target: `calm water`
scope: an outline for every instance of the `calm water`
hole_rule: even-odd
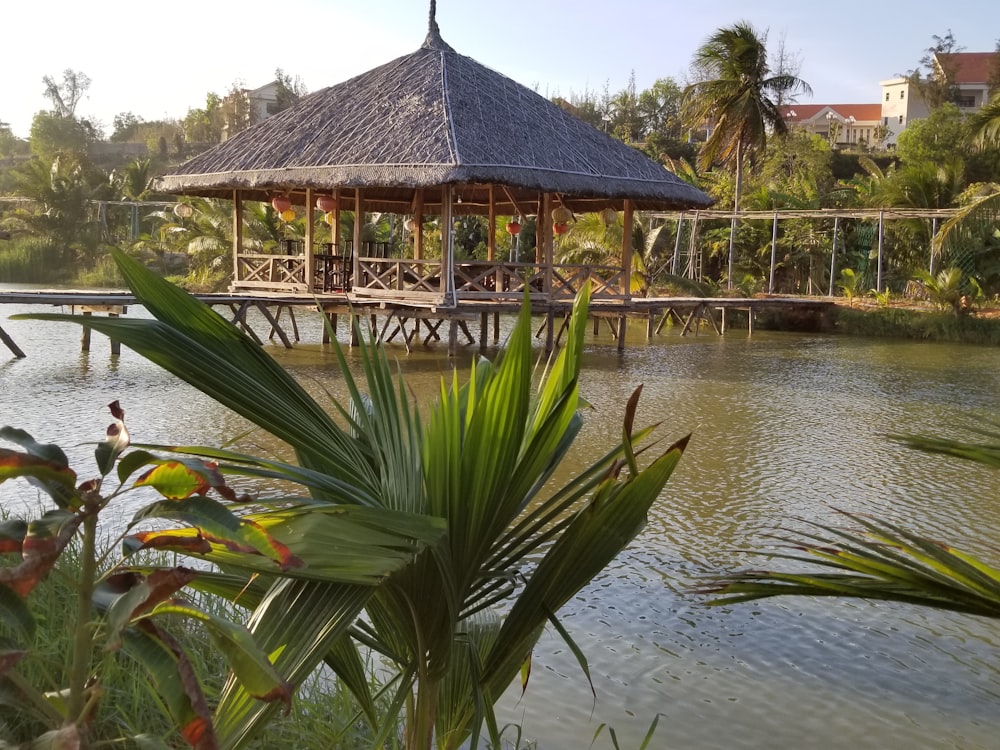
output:
[[[592,404],[576,453],[581,464],[598,456],[619,428],[622,406],[635,386],[645,384],[639,423],[662,422],[659,435],[668,441],[692,431],[691,445],[638,541],[560,614],[589,659],[597,695],[596,703],[570,652],[553,633],[542,636],[525,699],[512,691],[501,705],[501,722],[518,722],[542,749],[589,746],[599,724],[614,726],[623,748],[637,747],[654,717],[662,713],[653,748],[994,748],[1000,745],[1000,623],[894,605],[791,599],[711,609],[689,591],[701,575],[761,563],[743,550],[768,548],[768,532],[806,520],[836,522],[834,508],[871,512],[951,541],[1000,564],[1000,476],[978,466],[909,451],[883,438],[890,430],[961,436],[960,428],[995,419],[1000,383],[1000,357],[995,349],[784,334],[705,336],[681,339],[668,334],[647,345],[636,328],[623,355],[603,336],[590,340],[581,390]],[[6,320],[24,309],[6,306],[0,322],[29,356],[18,362],[0,348],[0,421],[68,446],[77,466],[88,466],[92,445],[108,424],[107,402],[120,399],[136,441],[219,444],[246,427],[242,421],[128,351],[113,359],[97,334],[90,355],[80,353],[77,326]],[[319,344],[318,319],[300,318],[304,344],[291,351],[268,349],[316,393],[338,392],[332,355]],[[439,353],[399,354],[418,390],[451,366]],[[36,503],[36,495],[22,484],[0,485],[0,501],[7,507]],[[265,435],[253,434],[243,442],[260,451],[279,450]],[[606,735],[595,747],[611,747]]]

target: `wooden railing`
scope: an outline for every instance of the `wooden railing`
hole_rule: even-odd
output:
[[[236,288],[253,288],[298,291],[333,292],[351,292],[358,296],[443,300],[445,293],[441,278],[443,264],[440,259],[393,259],[377,257],[362,257],[358,259],[359,278],[353,279],[354,262],[352,258],[327,252],[314,255],[314,279],[311,285],[306,284],[305,255],[242,254],[238,256]],[[591,285],[591,296],[595,299],[624,299],[622,269],[613,266],[555,265],[550,272],[543,264],[479,261],[463,261],[454,263],[454,287],[457,299],[520,300],[528,288],[530,296],[571,300],[588,280]]]
[[[254,288],[289,291],[309,291],[309,286],[306,282],[305,255],[239,254],[237,258],[235,288]]]

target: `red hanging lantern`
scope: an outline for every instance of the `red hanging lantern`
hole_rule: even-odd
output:
[[[508,222],[506,226],[506,230],[511,236],[516,236],[520,233],[521,229],[521,224],[517,220],[513,220]]]
[[[325,213],[330,213],[337,210],[337,201],[335,197],[326,195],[319,195],[316,199],[316,207],[321,211]]]
[[[271,204],[275,211],[282,214],[291,209],[291,201],[287,195],[278,195],[272,199]]]
[[[556,235],[562,235],[567,232],[569,227],[567,222],[558,222],[553,224],[553,229]]]

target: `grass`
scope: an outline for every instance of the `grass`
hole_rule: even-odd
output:
[[[23,237],[15,240],[5,241],[0,245],[0,283],[58,283],[68,281],[71,275],[67,270],[68,265],[65,260],[63,251],[49,240],[36,237]]]
[[[886,307],[866,310],[838,307],[835,322],[835,332],[853,336],[882,337],[957,343],[967,343],[985,345],[1000,345],[1000,318],[979,316],[957,316],[951,313]]]

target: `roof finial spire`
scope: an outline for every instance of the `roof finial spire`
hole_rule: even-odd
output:
[[[428,34],[422,47],[431,49],[452,51],[450,46],[445,43],[440,36],[440,31],[436,19],[436,0],[430,0],[430,4]]]

